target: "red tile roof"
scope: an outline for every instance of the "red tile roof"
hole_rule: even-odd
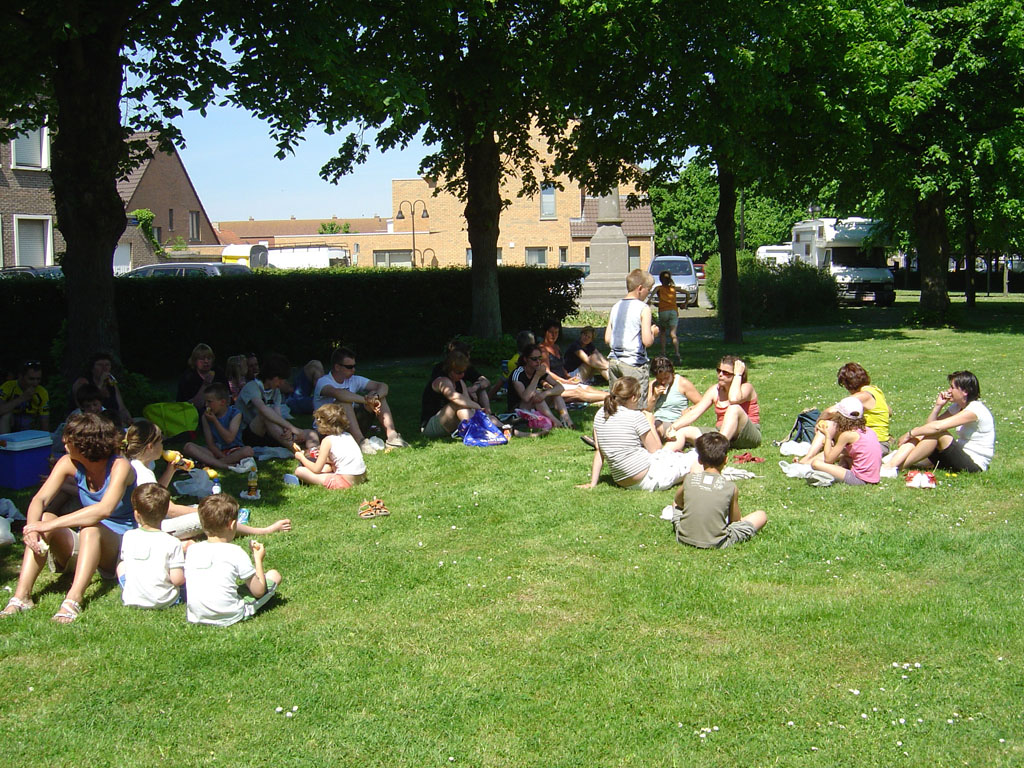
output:
[[[254,238],[269,239],[281,236],[304,236],[317,235],[321,224],[333,221],[341,225],[348,223],[352,233],[387,232],[387,221],[378,216],[370,218],[344,218],[328,217],[317,219],[256,220],[215,222],[215,226],[222,231],[228,230],[239,238],[250,239]]]
[[[627,196],[620,195],[620,211],[623,218],[622,226],[625,237],[654,237],[654,226],[652,212],[649,203],[644,203],[633,209],[627,208]],[[587,197],[584,201],[582,217],[570,219],[570,237],[575,238],[591,238],[596,231],[597,225],[598,198]]]

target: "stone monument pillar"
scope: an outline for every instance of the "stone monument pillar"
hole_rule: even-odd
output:
[[[616,187],[608,194],[598,199],[597,229],[590,242],[590,261],[591,275],[597,274],[624,278],[628,270],[628,242],[621,225],[623,220],[621,215],[619,191]]]
[[[618,188],[598,199],[597,228],[590,241],[590,273],[583,284],[579,305],[581,309],[606,311],[626,293],[625,277],[628,272],[628,242],[621,225],[622,221]]]

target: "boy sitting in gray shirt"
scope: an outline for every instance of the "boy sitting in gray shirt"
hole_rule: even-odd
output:
[[[705,469],[701,473],[697,467],[687,475],[677,492],[674,502],[672,521],[677,541],[700,548],[723,548],[750,539],[767,523],[765,511],[757,510],[741,518],[738,501],[738,490],[735,483],[722,477],[720,472],[726,464],[730,443],[728,438],[718,432],[709,432],[696,439],[696,448],[700,465]]]

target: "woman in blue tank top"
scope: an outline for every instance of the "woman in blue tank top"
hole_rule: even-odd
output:
[[[128,460],[120,456],[121,433],[106,416],[85,413],[69,417],[63,437],[68,452],[57,463],[30,503],[23,533],[25,548],[17,589],[0,616],[9,617],[35,607],[31,597],[32,588],[48,557],[53,571],[74,570],[74,578],[71,587],[53,619],[60,623],[71,623],[79,615],[84,592],[98,568],[102,576],[114,578],[123,533],[136,526],[130,497],[135,487],[135,474]],[[77,487],[80,509],[62,515],[68,498],[61,488],[67,482]]]

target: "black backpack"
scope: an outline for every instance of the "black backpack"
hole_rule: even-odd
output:
[[[799,442],[812,442],[814,437],[816,424],[820,417],[820,410],[812,408],[801,412],[797,417],[787,439],[788,440]]]

